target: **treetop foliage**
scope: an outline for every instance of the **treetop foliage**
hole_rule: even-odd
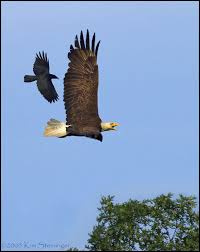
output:
[[[85,247],[87,251],[199,251],[199,214],[196,210],[197,204],[195,196],[185,196],[181,194],[176,198],[174,198],[172,192],[165,195],[163,194],[155,198],[140,201],[131,199],[123,203],[114,203],[114,196],[101,197],[99,212],[97,219],[97,223],[89,235],[88,243]],[[71,248],[67,251],[79,251],[75,248]]]

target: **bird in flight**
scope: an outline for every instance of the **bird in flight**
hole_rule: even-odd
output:
[[[52,82],[52,79],[58,79],[58,77],[54,75],[49,73],[49,61],[47,58],[47,54],[43,52],[41,54],[39,51],[39,56],[37,53],[36,56],[35,62],[33,66],[33,71],[35,75],[25,75],[24,78],[24,82],[30,82],[37,81],[37,85],[38,89],[40,92],[49,103],[54,102],[58,100],[58,95],[56,91]]]
[[[70,52],[67,54],[70,61],[68,65],[69,66],[64,78],[64,102],[66,113],[66,122],[61,122],[54,119],[49,120],[44,131],[44,136],[55,136],[61,138],[71,136],[84,136],[98,140],[102,142],[103,138],[101,132],[104,131],[114,130],[120,124],[113,122],[102,122],[98,113],[98,72],[97,57],[100,40],[95,46],[95,32],[90,43],[89,31],[87,29],[86,40],[84,41],[83,33],[81,30],[80,41],[76,35],[74,45],[70,45]]]

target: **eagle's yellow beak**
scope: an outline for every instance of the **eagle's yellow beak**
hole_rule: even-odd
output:
[[[116,127],[114,126],[119,126],[119,123],[112,123],[112,126]]]
[[[111,122],[112,129],[115,130],[116,130],[115,127],[120,125],[118,124],[120,123],[117,123],[113,122],[112,124]]]

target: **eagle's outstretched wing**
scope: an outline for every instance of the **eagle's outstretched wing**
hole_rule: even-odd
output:
[[[92,42],[90,48],[90,42],[89,33],[87,29],[86,42],[85,44],[82,30],[80,36],[80,44],[77,35],[75,41],[75,49],[71,44],[70,51],[68,55],[69,61],[70,59],[69,67],[64,79],[64,100],[67,117],[67,124],[73,125],[77,131],[84,131],[99,132],[101,120],[98,114],[98,73],[97,56],[100,40],[95,47],[95,34],[93,35]]]
[[[45,74],[49,74],[49,62],[47,58],[47,54],[43,52],[42,51],[42,55],[39,51],[39,56],[37,53],[36,56],[35,63],[34,63],[33,67],[33,71],[37,77],[38,74],[39,75]]]

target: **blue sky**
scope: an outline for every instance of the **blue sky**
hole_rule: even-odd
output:
[[[2,218],[2,239],[4,243],[23,243],[26,250],[32,244],[37,246],[31,250],[41,249],[44,244],[64,244],[83,248],[88,238],[88,234],[96,222],[97,210],[101,196],[114,195],[117,203],[130,199],[142,199],[170,192],[177,194],[198,195],[198,14],[198,2],[62,2],[2,2],[2,111]],[[87,27],[91,33],[96,32],[97,39],[101,40],[98,57],[99,71],[99,112],[103,121],[116,121],[121,124],[117,132],[104,132],[104,142],[100,142],[85,138],[72,137],[61,139],[43,137],[44,126],[50,118],[65,120],[65,113],[63,101],[63,78],[69,62],[67,56],[70,44],[74,42],[74,37],[82,30],[86,32]],[[61,100],[55,104],[49,104],[39,93],[34,83],[23,83],[24,74],[32,74],[32,67],[36,53],[42,50],[47,51],[50,62],[50,70],[61,79],[53,81]]]

